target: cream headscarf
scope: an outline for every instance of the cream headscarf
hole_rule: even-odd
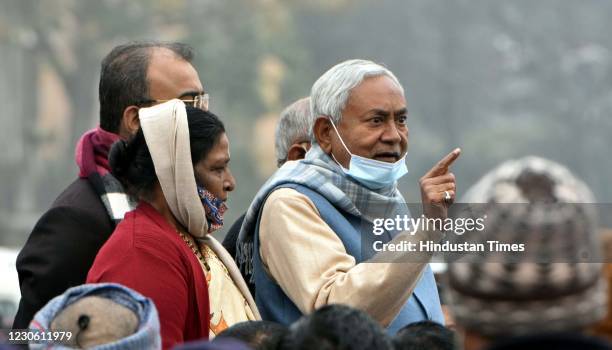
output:
[[[189,233],[195,237],[200,238],[207,234],[208,226],[205,211],[197,194],[196,185],[190,149],[189,131],[185,106],[181,100],[176,99],[148,108],[142,108],[139,112],[140,124],[155,167],[156,174],[169,207],[176,219],[188,229]]]
[[[235,262],[231,256],[215,238],[208,234],[208,225],[204,208],[198,195],[191,156],[188,123],[184,102],[179,99],[174,99],[167,102],[139,110],[140,123],[150,153],[153,161],[157,177],[166,200],[172,213],[179,222],[188,229],[190,235],[201,244],[205,245],[210,248],[223,264],[235,286],[244,297],[256,319],[261,319],[252,296]],[[212,310],[216,305],[210,305]]]

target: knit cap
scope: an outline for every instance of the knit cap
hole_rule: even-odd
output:
[[[54,298],[37,313],[30,325],[30,329],[45,332],[65,332],[70,335],[50,346],[46,344],[30,344],[30,349],[91,349],[100,350],[123,349],[161,349],[160,327],[158,315],[152,300],[122,285],[109,283],[101,284],[86,284],[68,289],[65,293]]]
[[[592,192],[566,168],[552,161],[534,156],[505,162],[486,175],[467,192],[461,202],[470,203],[487,212],[486,229],[481,233],[489,240],[508,241],[525,244],[526,252],[513,254],[511,259],[502,260],[497,254],[482,254],[477,262],[455,261],[448,266],[448,295],[453,314],[458,324],[465,328],[487,336],[507,336],[534,333],[580,330],[605,316],[607,302],[606,283],[601,274],[602,265],[597,262],[597,252],[600,245],[597,235],[597,220]]]

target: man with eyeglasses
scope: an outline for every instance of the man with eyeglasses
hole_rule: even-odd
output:
[[[100,125],[82,136],[76,147],[76,161],[79,168],[78,178],[62,192],[47,212],[39,219],[17,259],[17,266],[22,297],[13,327],[17,329],[27,328],[35,313],[54,297],[64,292],[67,288],[85,283],[87,274],[98,251],[113,231],[116,225],[133,206],[121,185],[111,174],[107,156],[111,146],[116,140],[127,139],[140,128],[138,113],[139,108],[180,97],[188,105],[207,110],[209,99],[192,64],[193,52],[189,46],[180,43],[136,42],[115,47],[102,61],[99,88],[100,112]]]

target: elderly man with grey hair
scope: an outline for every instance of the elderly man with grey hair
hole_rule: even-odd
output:
[[[289,106],[281,112],[280,118],[275,131],[275,150],[277,161],[277,166],[280,167],[288,160],[296,160],[303,159],[306,153],[310,148],[310,144],[309,127],[311,126],[310,97],[304,97]]]
[[[347,304],[365,311],[393,333],[407,324],[423,320],[444,321],[434,277],[428,263],[431,257],[429,252],[407,252],[374,251],[371,244],[376,242],[400,247],[426,240],[439,241],[443,233],[417,231],[410,233],[390,228],[374,234],[372,223],[380,219],[410,214],[396,183],[407,172],[405,161],[408,140],[407,109],[403,88],[393,73],[381,65],[366,60],[349,60],[332,67],[315,82],[311,91],[312,126],[310,130],[312,147],[303,161],[284,164],[266,183],[256,196],[247,213],[238,238],[238,262],[256,286],[256,301],[264,319],[288,324],[322,306],[334,303]],[[445,218],[455,196],[455,179],[448,169],[460,153],[456,148],[420,179],[424,213],[429,218]]]

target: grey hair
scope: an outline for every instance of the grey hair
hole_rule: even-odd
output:
[[[306,141],[309,140],[309,127],[311,126],[310,99],[308,96],[295,102],[286,108],[281,112],[280,119],[276,127],[275,136],[275,150],[277,161],[279,167],[286,162],[289,149],[293,143],[302,139]]]
[[[396,83],[404,95],[404,90],[396,76],[389,70],[383,66],[372,61],[359,59],[352,59],[340,63],[332,67],[320,77],[312,86],[311,93],[310,109],[312,114],[311,119],[312,124],[309,128],[309,135],[312,142],[316,141],[314,137],[313,127],[316,119],[322,116],[329,116],[336,125],[340,122],[342,115],[342,111],[346,106],[351,91],[367,78],[378,76],[386,76]]]

